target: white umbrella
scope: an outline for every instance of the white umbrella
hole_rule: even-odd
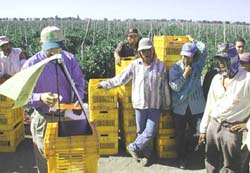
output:
[[[1,94],[15,100],[13,108],[21,107],[22,106],[26,105],[30,97],[38,79],[45,65],[49,62],[60,58],[60,56],[54,55],[53,57],[47,58],[36,64],[24,70],[17,73],[6,81],[1,85],[0,86],[0,94]]]

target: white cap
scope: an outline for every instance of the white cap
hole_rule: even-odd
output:
[[[138,51],[152,48],[153,44],[151,40],[148,38],[142,38],[139,42]]]

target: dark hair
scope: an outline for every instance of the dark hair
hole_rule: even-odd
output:
[[[245,46],[245,39],[239,36],[238,36],[235,42],[242,42]]]

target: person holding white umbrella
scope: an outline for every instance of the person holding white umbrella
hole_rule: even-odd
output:
[[[44,148],[43,144],[46,131],[46,127],[48,122],[53,121],[58,121],[59,117],[62,113],[59,112],[59,110],[54,110],[50,108],[55,107],[59,100],[59,97],[62,103],[71,103],[77,100],[76,96],[73,94],[71,86],[64,73],[56,61],[49,61],[45,66],[39,77],[32,94],[27,104],[27,107],[35,108],[32,116],[31,127],[31,131],[34,144],[34,148],[35,156],[37,164],[38,172],[45,173],[47,172],[47,162],[44,156]],[[48,26],[42,30],[41,35],[42,50],[37,53],[28,60],[23,66],[22,70],[34,65],[44,60],[53,56],[53,55],[60,54],[69,73],[81,98],[83,98],[84,85],[84,81],[82,72],[80,66],[77,61],[74,55],[64,50],[63,49],[64,38],[62,32],[58,27],[54,26]]]

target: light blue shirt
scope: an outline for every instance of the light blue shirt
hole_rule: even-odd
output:
[[[183,60],[180,60],[173,65],[170,69],[169,74],[169,79],[170,79],[169,83],[172,93],[172,102],[173,112],[180,115],[185,115],[186,110],[188,105],[193,115],[194,114],[199,114],[204,112],[205,106],[205,100],[201,84],[201,74],[207,55],[207,50],[205,44],[201,42],[194,42],[198,50],[197,54],[194,56],[195,60],[192,65],[192,72],[186,79],[183,77],[184,69],[184,65]]]

